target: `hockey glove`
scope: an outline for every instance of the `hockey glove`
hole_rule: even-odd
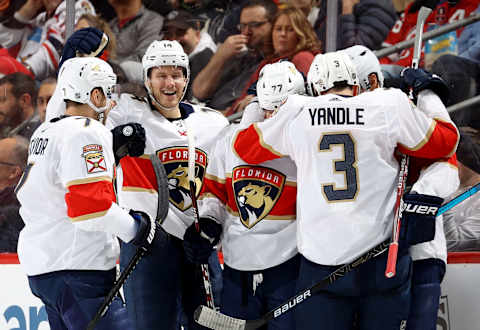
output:
[[[448,101],[449,95],[449,89],[447,85],[444,80],[440,77],[434,74],[432,74],[422,69],[417,69],[407,68],[402,71],[401,75],[403,78],[403,88],[401,89],[407,90],[412,89],[415,100],[416,100],[419,93],[423,90],[427,89],[431,90],[438,95],[444,104]]]
[[[219,241],[222,230],[222,226],[213,220],[208,218],[200,218],[199,224],[200,232],[198,232],[194,223],[189,227],[188,227],[184,235],[183,245],[184,247],[185,255],[188,261],[195,264],[200,264],[207,263],[208,259],[212,252],[214,247]]]
[[[92,27],[89,27],[78,30],[71,35],[66,42],[63,49],[61,59],[59,65],[59,70],[65,61],[69,59],[77,56],[80,54],[88,56],[96,57],[101,55],[108,44],[109,40],[107,35],[100,30]]]
[[[113,137],[113,148],[115,159],[116,164],[119,165],[120,159],[127,155],[135,157],[141,156],[144,152],[146,141],[145,130],[140,124],[136,123],[130,123],[118,126],[111,130]]]
[[[130,210],[129,213],[137,223],[138,227],[136,235],[130,242],[137,247],[148,251],[155,237],[156,231],[156,224],[155,220],[150,218],[145,212],[139,211]]]
[[[403,195],[402,220],[400,234],[400,245],[408,248],[409,246],[430,241],[434,239],[435,233],[435,227],[436,215],[444,199],[436,196],[413,193]]]

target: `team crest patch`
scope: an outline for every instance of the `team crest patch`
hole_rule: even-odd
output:
[[[88,174],[91,174],[108,171],[103,153],[103,146],[96,144],[91,144],[83,147],[82,157],[84,157],[87,171]]]
[[[165,168],[167,174],[169,191],[169,196],[170,202],[180,210],[184,211],[190,208],[192,204],[192,200],[190,194],[188,175],[188,148],[183,146],[162,149],[157,151],[157,155],[162,162]],[[195,175],[196,197],[198,197],[202,187],[207,163],[207,156],[205,152],[197,148],[195,149]]]
[[[232,174],[232,183],[235,196],[235,201],[239,211],[240,220],[245,227],[251,228],[268,215],[278,200],[283,189],[286,179],[285,175],[275,170],[266,167],[246,165],[235,167]]]

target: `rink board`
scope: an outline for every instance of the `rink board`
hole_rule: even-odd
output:
[[[442,294],[437,325],[437,330],[471,330],[480,329],[480,310],[479,306],[480,300],[480,253],[467,253],[459,252],[449,254],[447,272],[442,287]],[[29,289],[27,279],[19,264],[16,254],[0,254],[0,330],[49,330],[45,309],[41,301],[32,295]]]

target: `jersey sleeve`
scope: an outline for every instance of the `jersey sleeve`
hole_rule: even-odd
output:
[[[246,162],[250,164],[259,164],[266,161],[286,156],[291,154],[291,146],[288,134],[288,127],[294,117],[302,108],[298,99],[294,96],[290,96],[285,103],[281,107],[277,114],[261,123],[256,123],[252,124],[245,129],[238,132],[234,138],[233,147],[238,156]]]
[[[391,116],[388,121],[389,126],[388,130],[401,153],[415,157],[433,159],[443,159],[451,157],[454,153],[459,139],[459,134],[457,128],[451,121],[436,117],[439,108],[445,106],[437,104],[430,104],[424,108],[415,107],[405,94],[399,90],[393,89],[391,93],[394,111],[386,111],[387,116]]]
[[[446,198],[455,192],[458,188],[459,184],[459,180],[456,155],[454,155],[447,160],[435,162],[422,170],[418,179],[412,186],[412,191],[422,194],[434,195],[442,198]],[[440,180],[437,178],[443,178]]]
[[[215,219],[218,223],[224,223],[226,216],[226,210],[228,199],[226,183],[227,184],[225,168],[226,154],[226,140],[231,141],[225,138],[217,140],[210,154],[215,156],[210,158],[204,179],[202,192],[200,197],[201,201],[199,209],[199,213],[201,217],[206,217]],[[227,134],[227,129],[221,132]]]
[[[66,189],[65,200],[67,207],[67,214],[71,221],[82,229],[89,231],[103,231],[116,235],[126,242],[130,241],[136,233],[136,224],[126,211],[120,208],[116,203],[116,198],[113,181],[115,172],[113,151],[111,147],[112,143],[110,133],[102,127],[103,132],[99,133],[98,126],[89,123],[90,119],[78,118],[79,121],[85,121],[84,126],[68,136],[59,155],[60,159],[57,171],[62,184]]]
[[[119,100],[114,108],[108,113],[105,126],[110,129],[112,129],[117,126],[129,123],[130,122],[140,122],[141,115],[142,111],[144,111],[147,104],[146,100],[142,98],[139,98],[133,95],[125,93],[121,95]]]

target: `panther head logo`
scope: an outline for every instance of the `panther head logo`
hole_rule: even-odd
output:
[[[170,192],[174,191],[178,193],[182,197],[178,204],[181,209],[185,209],[191,206],[192,202],[190,195],[190,186],[188,176],[188,167],[181,164],[179,164],[177,168],[173,169],[167,176],[168,180],[168,185]],[[199,167],[197,165],[195,168],[195,181],[196,191],[195,193],[198,197],[202,184],[201,179],[197,177],[199,171]]]
[[[257,222],[264,218],[268,214],[272,208],[275,203],[269,195],[271,191],[271,187],[266,185],[261,186],[250,182],[240,190],[237,194],[237,199],[239,208],[244,210],[248,217],[241,220],[249,227],[252,226]]]

